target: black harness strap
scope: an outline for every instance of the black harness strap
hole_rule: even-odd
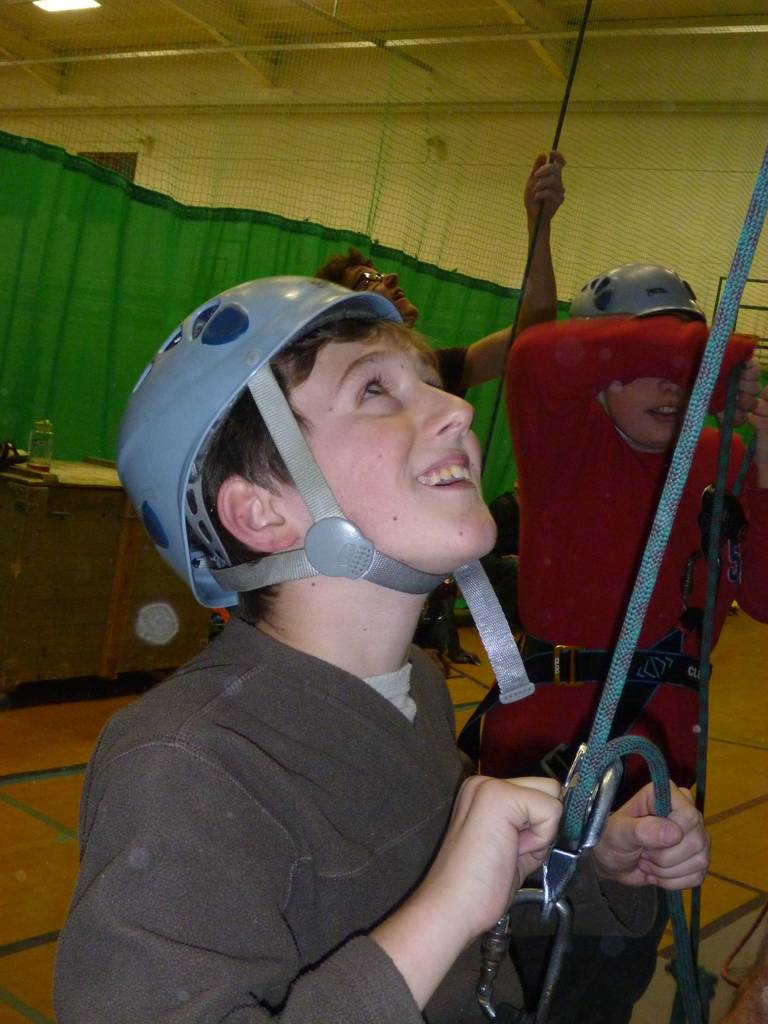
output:
[[[615,716],[612,735],[621,735],[630,728],[661,683],[684,686],[698,693],[700,672],[699,659],[682,653],[683,631],[674,628],[652,648],[637,651],[631,661],[626,684]],[[521,646],[523,658],[529,678],[537,685],[577,685],[584,682],[605,682],[614,652],[610,649],[585,649],[564,645],[554,645],[527,634]],[[495,683],[468,719],[457,740],[458,747],[477,764],[480,759],[481,727],[483,716],[499,701],[498,687]]]

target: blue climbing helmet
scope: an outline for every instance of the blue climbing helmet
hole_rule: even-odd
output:
[[[159,554],[186,581],[201,604],[212,607],[237,604],[239,593],[320,574],[368,581],[393,590],[424,596],[443,582],[444,574],[427,574],[380,552],[344,515],[313,456],[288,401],[273,374],[270,362],[281,350],[321,326],[346,318],[402,322],[398,312],[386,298],[374,292],[355,292],[320,279],[284,276],[257,280],[232,288],[198,307],[168,338],[135,385],[122,421],[118,445],[118,473]],[[202,472],[208,445],[236,400],[247,391],[251,395],[296,487],[313,517],[302,548],[265,556],[234,566],[208,512],[202,485]],[[508,624],[479,561],[473,561],[453,570],[498,678],[502,702],[520,699],[533,691]]]
[[[229,290],[201,305],[175,329],[136,383],[122,422],[118,445],[118,473],[158,552],[189,585],[200,603],[213,607],[235,604],[239,592],[320,573],[366,579],[409,592],[427,594],[443,577],[422,573],[379,553],[342,514],[306,443],[288,403],[268,364],[286,346],[322,325],[348,318],[401,322],[399,314],[388,300],[373,292],[356,293],[322,280],[287,276],[252,281]],[[207,447],[216,429],[241,394],[248,388],[292,477],[315,519],[302,550],[268,556],[234,568],[205,505],[201,475]]]
[[[569,314],[574,318],[591,318],[621,314],[642,317],[665,313],[682,313],[697,319],[706,320],[705,314],[697,302],[695,294],[689,284],[675,272],[661,265],[644,263],[628,263],[599,274],[586,283],[572,301]]]

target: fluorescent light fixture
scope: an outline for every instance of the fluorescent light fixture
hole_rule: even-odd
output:
[[[50,12],[55,12],[75,10],[100,7],[102,5],[96,0],[33,0],[33,4],[43,10]]]

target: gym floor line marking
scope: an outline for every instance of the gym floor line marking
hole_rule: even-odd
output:
[[[703,820],[706,826],[710,826],[716,824],[768,802],[768,794],[764,794],[707,817]]]
[[[457,667],[455,663],[449,662],[453,671],[449,677],[449,680],[464,678],[478,685],[486,692],[490,690],[492,685],[487,683],[480,679],[479,679],[462,669]]]
[[[751,900],[718,917],[700,929],[700,941],[711,937],[730,925],[751,913],[760,909],[766,901],[766,893],[760,893]],[[664,959],[670,959],[675,949],[674,942],[658,950],[658,956]]]
[[[24,952],[30,949],[54,943],[58,940],[60,932],[59,930],[42,934],[15,941],[4,945],[0,945],[0,958],[14,955],[18,953]]]
[[[48,816],[29,805],[10,796],[6,793],[0,791],[0,801],[1,801],[30,816],[40,821],[47,826],[56,830],[61,838],[73,840],[77,838],[77,833],[62,823]]]
[[[729,745],[764,751],[768,750],[768,743],[758,741],[754,741],[739,739],[732,739],[720,736],[710,735],[709,742],[717,742]]]
[[[5,775],[0,775],[0,787],[24,782],[70,776],[84,773],[87,765],[84,763],[74,765],[43,769]]]
[[[43,1015],[15,996],[5,988],[0,987],[0,1002],[5,1004],[34,1024],[55,1024],[55,1021]]]

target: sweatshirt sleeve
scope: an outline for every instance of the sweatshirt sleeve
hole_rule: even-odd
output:
[[[296,878],[303,864],[291,836],[238,781],[195,750],[157,739],[102,766],[89,787],[81,834],[81,873],[56,957],[55,999],[58,1024],[251,1024],[273,1021],[285,1024],[321,1020],[326,1024],[419,1024],[423,1020],[404,980],[386,954],[367,936],[350,937],[345,931],[336,950],[315,961],[298,947],[291,919]],[[312,907],[302,905],[298,912],[311,913]]]

